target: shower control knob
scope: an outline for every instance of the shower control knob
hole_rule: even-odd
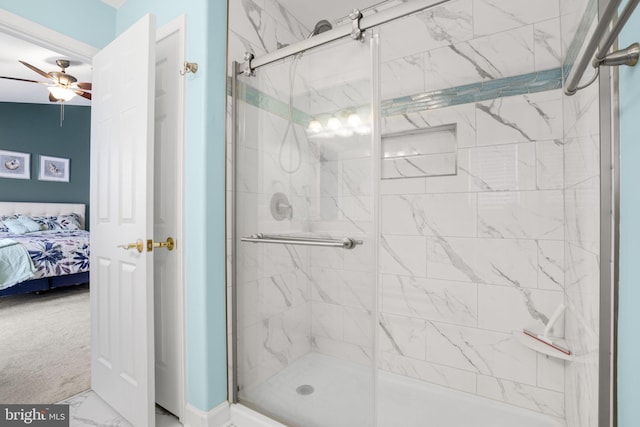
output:
[[[272,216],[275,220],[280,221],[287,219],[291,220],[293,216],[293,206],[289,202],[287,197],[284,193],[278,192],[272,196],[270,203],[270,209]]]

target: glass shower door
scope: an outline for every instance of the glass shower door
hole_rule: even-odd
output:
[[[235,358],[237,401],[290,426],[311,427],[369,427],[374,425],[374,333],[375,327],[374,200],[374,181],[371,106],[371,56],[368,35],[366,44],[349,40],[339,40],[261,68],[252,77],[240,76],[236,84],[235,211]]]

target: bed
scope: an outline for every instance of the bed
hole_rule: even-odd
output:
[[[12,242],[6,245],[28,253],[32,264],[32,271],[28,278],[5,288],[6,284],[13,282],[0,283],[0,297],[5,296],[42,291],[65,286],[79,285],[89,282],[89,232],[85,230],[85,204],[0,202],[0,242]],[[5,226],[2,219],[28,217],[40,225],[40,230],[23,233],[14,233]],[[0,247],[0,251],[13,249]]]

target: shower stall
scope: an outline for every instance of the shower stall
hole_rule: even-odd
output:
[[[297,427],[508,427],[604,427],[610,392],[604,360],[610,315],[600,297],[612,289],[611,281],[601,281],[600,261],[610,262],[610,255],[601,254],[602,233],[611,219],[601,215],[601,153],[611,148],[598,123],[598,88],[594,86],[569,99],[561,92],[567,61],[581,46],[573,37],[592,22],[595,10],[562,8],[557,0],[539,2],[473,0],[404,2],[388,1],[362,16],[355,13],[332,26],[323,20],[282,49],[235,64],[230,82],[231,142],[229,146],[229,251],[231,255],[229,293],[230,401],[272,420],[264,424]],[[539,335],[551,321],[554,347],[522,334],[525,328]],[[268,0],[260,24],[267,28],[268,8]],[[555,323],[551,317],[566,307]]]

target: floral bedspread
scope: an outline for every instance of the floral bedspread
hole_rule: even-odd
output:
[[[0,234],[4,238],[9,238],[22,244],[28,251],[37,270],[32,279],[65,275],[89,271],[89,232],[82,230],[47,230],[19,235],[4,233]]]

